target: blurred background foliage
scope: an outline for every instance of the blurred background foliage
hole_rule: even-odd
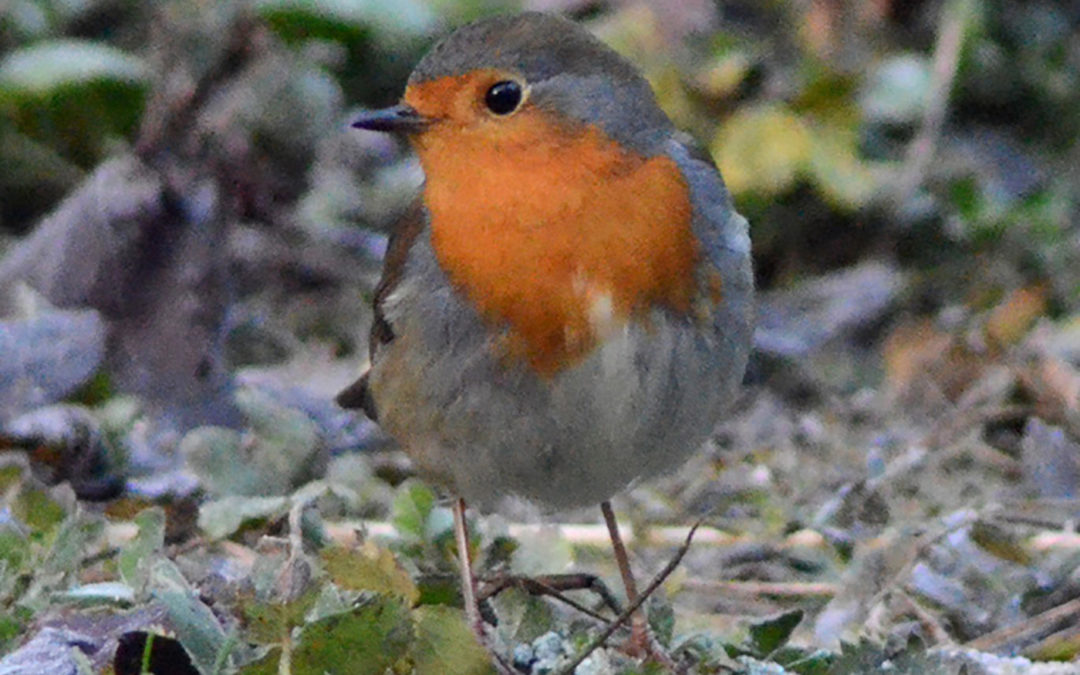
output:
[[[928,643],[962,642],[1076,600],[1075,547],[1044,560],[962,509],[1019,497],[1076,500],[1080,401],[1080,2],[1073,0],[247,0],[7,0],[0,3],[0,350],[0,448],[29,448],[36,471],[5,465],[0,481],[11,518],[0,523],[0,652],[33,632],[35,612],[78,600],[138,607],[128,629],[168,619],[204,673],[232,643],[200,597],[231,607],[251,642],[274,647],[233,651],[232,663],[276,673],[280,632],[307,625],[314,641],[356,640],[362,650],[395,635],[381,668],[433,663],[438,647],[462,641],[464,626],[441,611],[453,593],[419,578],[452,570],[446,512],[397,457],[371,462],[351,449],[384,447],[370,425],[342,415],[329,401],[365,361],[369,308],[387,233],[423,178],[402,142],[347,128],[357,110],[395,102],[413,65],[436,38],[465,21],[498,12],[533,9],[568,13],[642,68],[667,113],[712,154],[752,232],[762,314],[746,400],[712,449],[680,476],[627,497],[639,522],[685,522],[720,503],[718,527],[768,540],[754,569],[736,553],[689,565],[679,617],[691,615],[695,583],[721,567],[771,579],[836,582],[835,598],[801,639],[811,646],[835,647],[839,626],[858,631],[889,595],[860,575],[888,569],[932,610],[906,605],[895,614],[927,626]],[[322,515],[392,521],[397,559],[373,545],[350,564],[324,549],[317,564],[281,543],[317,492]],[[531,598],[506,605],[523,616],[515,637],[534,664],[566,646],[544,638],[556,629],[584,641]],[[475,543],[493,569],[511,556],[548,569],[572,557],[566,547],[500,535]],[[728,655],[772,659],[803,615],[786,614],[755,633]],[[792,653],[805,672],[850,672],[841,664],[879,664],[897,650],[843,648],[835,658]],[[909,527],[941,516],[951,537],[918,563]],[[223,558],[244,569],[241,591],[191,582]],[[97,309],[99,317],[63,318],[91,338],[81,345],[51,324],[49,305]],[[43,439],[37,406],[67,400],[59,422],[62,451]],[[121,491],[134,500],[111,504],[106,530],[75,501]],[[45,398],[9,386],[11,364],[49,381]],[[713,639],[696,635],[679,643],[706,664],[726,663]],[[1073,660],[1080,640],[1075,631],[1032,654]],[[196,563],[163,553],[165,542],[187,542],[207,558]],[[694,624],[714,628],[712,606],[694,608]],[[484,656],[469,652],[456,672],[484,669]],[[980,567],[960,584],[956,560],[975,560]],[[1074,511],[1038,521],[1045,528],[1076,521]],[[34,481],[73,484],[75,494],[50,492]],[[11,290],[24,278],[49,302]],[[371,590],[383,599],[358,609],[350,603]],[[316,668],[319,648],[297,644]],[[1004,637],[980,644],[1017,651]],[[127,482],[98,479],[104,470],[122,473]],[[327,484],[293,491],[325,473]],[[75,455],[89,447],[107,462]],[[78,598],[68,580],[88,584]]]
[[[241,126],[279,175],[286,202],[327,189],[309,172],[319,139],[342,133],[345,103],[374,107],[394,100],[411,66],[435,36],[467,19],[526,6],[565,10],[586,19],[599,35],[643,68],[668,114],[709,148],[753,228],[760,281],[767,287],[882,253],[926,274],[932,302],[958,301],[975,288],[986,302],[1018,284],[1041,282],[1051,289],[1054,312],[1075,306],[1077,294],[1075,217],[1080,96],[1080,48],[1076,39],[1076,2],[922,1],[771,0],[767,2],[503,2],[489,1],[264,0],[248,3],[137,3],[103,0],[70,1],[12,0],[0,8],[0,205],[0,225],[11,235],[25,232],[103,158],[139,141],[152,88],[165,86],[162,59],[184,58],[190,79],[213,60],[226,28],[241,19],[252,22],[248,48],[266,50],[245,98],[222,103],[222,127]],[[984,265],[988,255],[1001,265]]]

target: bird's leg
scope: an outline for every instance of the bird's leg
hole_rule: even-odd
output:
[[[453,507],[455,540],[458,552],[463,601],[467,622],[480,643],[488,652],[497,675],[513,675],[516,671],[495,651],[485,628],[478,602],[477,581],[471,563],[469,541],[465,510],[466,506],[464,499],[458,498]]]
[[[487,646],[487,639],[477,600],[477,581],[473,572],[470,555],[469,539],[465,511],[466,507],[464,499],[458,498],[454,503],[453,510],[455,539],[458,553],[464,609],[469,626],[477,636],[481,644]]]
[[[603,501],[600,505],[612,544],[614,554],[623,583],[629,605],[633,605],[638,597],[636,581],[630,568],[627,552],[620,534],[617,521],[609,501]],[[636,646],[642,646],[647,644],[648,640],[643,633],[648,630],[644,613],[639,609],[632,614],[631,621],[631,643]]]
[[[628,556],[619,531],[617,521],[609,501],[603,501],[600,505],[612,543],[614,553],[627,596],[628,605],[632,607],[638,600],[639,595],[636,582],[630,567]],[[666,666],[673,667],[673,663],[663,648],[655,639],[649,627],[644,611],[639,607],[630,617],[631,626],[630,653],[635,656],[649,656]]]

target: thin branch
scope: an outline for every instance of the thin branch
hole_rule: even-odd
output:
[[[953,0],[944,5],[942,11],[942,25],[935,48],[930,85],[922,123],[916,136],[910,144],[894,197],[897,206],[903,205],[920,185],[933,158],[935,150],[945,119],[948,101],[955,77],[964,36],[974,10],[973,0]]]
[[[684,542],[671,559],[633,603],[632,603],[566,667],[557,672],[561,675],[571,675],[577,667],[593,652],[607,641],[621,625],[625,624],[629,619],[659,587],[679,565],[689,549],[694,535],[701,521],[691,527]]]
[[[535,577],[527,577],[512,575],[506,575],[493,579],[484,579],[486,586],[478,595],[478,600],[482,602],[489,600],[509,588],[518,588],[534,596],[547,596],[553,598],[594,619],[606,623],[608,619],[602,615],[564,595],[565,591],[579,590],[592,592],[599,596],[606,606],[616,614],[622,611],[618,602],[601,579],[592,574],[558,574]]]

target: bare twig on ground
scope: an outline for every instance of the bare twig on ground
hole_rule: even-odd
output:
[[[954,644],[948,630],[942,624],[938,617],[929,611],[902,589],[897,589],[893,596],[906,607],[909,612],[915,616],[924,632],[934,644]]]
[[[1012,651],[1022,643],[1032,641],[1066,621],[1080,619],[1080,598],[1076,598],[1033,617],[1025,621],[990,632],[965,644],[966,648],[989,652],[1004,651]]]
[[[756,596],[796,599],[827,597],[835,595],[839,588],[839,584],[826,582],[788,582],[742,581],[688,579],[682,584],[685,589],[699,592]]]

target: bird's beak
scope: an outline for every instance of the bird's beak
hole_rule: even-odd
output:
[[[427,127],[431,120],[417,112],[414,108],[404,103],[387,108],[365,112],[352,122],[352,127],[369,130],[394,133],[417,133]]]

